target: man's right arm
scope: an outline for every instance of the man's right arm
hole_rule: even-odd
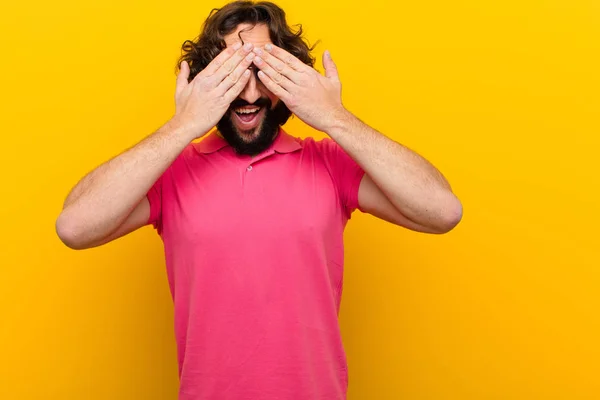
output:
[[[186,127],[172,119],[157,131],[147,137],[136,145],[101,165],[88,174],[71,190],[64,203],[63,209],[56,221],[56,231],[61,240],[70,248],[81,249],[98,246],[124,235],[147,224],[150,210],[146,194],[152,186],[183,150],[195,137]]]
[[[146,195],[154,184],[191,141],[204,135],[215,125],[228,109],[231,102],[236,98],[246,85],[250,76],[249,67],[254,56],[251,44],[237,43],[223,51],[189,82],[190,69],[188,64],[184,62],[178,75],[175,95],[176,105],[176,115],[157,131],[147,137],[136,145],[96,168],[79,181],[66,198],[63,208],[56,221],[56,231],[61,240],[70,248],[81,249],[98,246],[124,235],[148,223],[150,210]]]

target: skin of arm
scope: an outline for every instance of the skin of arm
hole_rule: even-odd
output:
[[[359,187],[359,204],[362,209],[380,218],[416,231],[430,233],[445,233],[453,229],[462,219],[462,205],[441,173],[429,162],[415,152],[383,135],[361,121],[344,107],[341,100],[341,84],[337,68],[327,50],[323,56],[324,76],[275,45],[268,44],[263,48],[253,50],[257,55],[253,62],[261,71],[257,74],[265,86],[281,99],[296,116],[312,127],[326,133],[364,169],[365,175]]]
[[[177,77],[175,98],[176,108],[175,115],[159,129],[132,147],[97,167],[82,178],[67,195],[62,209],[56,220],[55,229],[62,242],[72,249],[85,249],[103,244],[145,225],[149,218],[149,205],[145,194],[190,142],[205,135],[226,112],[230,104],[244,88],[250,77],[249,67],[254,56],[251,43],[242,47],[241,42],[225,49],[202,71],[189,81],[189,66],[184,62]]]
[[[134,224],[126,224],[135,229],[137,224],[142,224],[149,219],[149,206],[143,201],[149,189],[192,139],[191,135],[183,128],[170,121],[158,130],[131,148],[99,166],[82,178],[66,197],[62,211],[56,221],[57,234],[67,246],[76,249],[82,249],[103,244],[110,234],[114,233],[138,207]]]
[[[457,225],[462,217],[462,207],[458,198],[454,195],[448,182],[438,170],[425,159],[413,151],[381,134],[359,120],[347,111],[341,114],[335,126],[326,132],[362,167],[366,174],[359,187],[359,205],[366,211],[388,221],[425,233],[446,233]]]

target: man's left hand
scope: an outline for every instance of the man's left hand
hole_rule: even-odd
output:
[[[341,100],[341,83],[339,79],[337,68],[328,51],[323,54],[323,65],[325,69],[325,77],[286,51],[274,45],[268,44],[263,49],[255,48],[254,52],[257,56],[253,62],[260,70],[258,76],[262,83],[275,95],[299,118],[313,128],[327,133],[343,119],[348,112],[344,107]]]

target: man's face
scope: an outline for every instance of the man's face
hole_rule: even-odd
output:
[[[265,87],[256,75],[257,70],[253,65],[252,74],[247,84],[238,97],[231,104],[229,109],[217,125],[219,132],[238,153],[243,154],[255,155],[268,148],[273,141],[288,111],[284,104],[271,92]],[[242,30],[241,37],[245,43],[251,43],[256,47],[263,48],[266,44],[271,42],[267,26],[263,24],[252,26],[248,24],[240,24],[235,31],[225,37],[225,41],[228,47],[240,41],[238,32]]]

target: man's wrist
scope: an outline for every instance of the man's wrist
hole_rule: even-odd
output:
[[[326,129],[325,133],[326,133],[335,140],[336,137],[343,134],[348,131],[350,126],[355,118],[353,114],[344,107],[342,106],[341,108],[331,114],[332,120],[331,125]]]
[[[192,124],[187,121],[183,120],[176,115],[169,120],[166,125],[167,129],[172,132],[179,137],[185,138],[189,142],[190,142],[203,136],[211,130],[198,127],[196,124]]]

